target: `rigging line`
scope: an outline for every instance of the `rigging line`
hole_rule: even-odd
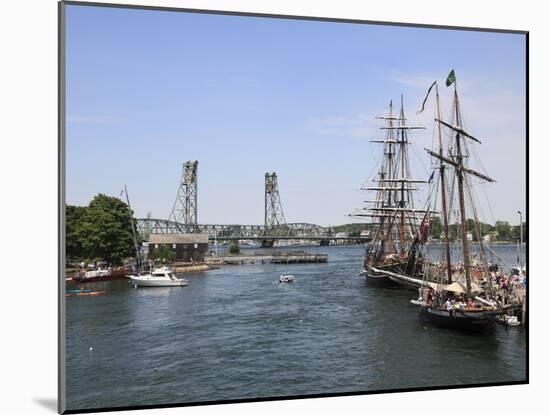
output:
[[[512,264],[509,263],[497,254],[491,247],[487,245],[486,248],[491,254],[495,256],[505,268],[512,268]]]
[[[411,174],[410,157],[408,157],[408,153],[407,151],[407,156],[405,162],[405,166],[408,177],[412,177]],[[412,191],[409,190],[407,195],[408,197],[409,204],[413,209],[414,207],[414,196],[412,192]]]
[[[440,179],[439,174],[435,180],[435,184],[434,185],[430,185],[428,189],[428,195],[425,201],[423,206],[424,210],[429,210],[429,206],[431,202],[431,198],[434,193],[434,190],[439,188]],[[434,204],[434,209],[432,210],[435,210],[435,206]]]
[[[432,149],[438,149],[439,147],[439,129],[437,134],[436,132],[436,124],[437,124],[434,120],[433,124],[432,133]],[[437,104],[434,104],[436,108],[435,107],[434,113],[437,113]],[[442,143],[443,147],[445,145],[444,141],[444,137],[442,137]]]
[[[435,191],[433,195],[434,195],[433,200],[433,210],[436,210],[436,208],[438,201],[437,194],[438,196],[438,191]],[[440,176],[438,175],[436,183],[435,190],[437,190],[440,188],[441,180]],[[444,249],[440,249],[440,262],[443,262],[443,259],[445,251]],[[438,235],[438,239],[440,239],[441,235],[442,234]],[[432,199],[428,199],[429,202]],[[429,205],[428,203],[428,207],[429,209]],[[440,222],[442,223],[441,219]]]
[[[382,167],[381,163],[380,165],[381,156],[380,155],[377,159],[374,155],[374,152],[372,151],[370,152],[369,152],[375,161],[372,168],[369,173],[366,180],[365,180],[361,186],[361,188],[366,187],[374,177],[376,173],[374,172],[376,171],[378,167]]]
[[[477,194],[477,193],[472,190],[472,199],[474,204],[475,202],[476,211],[479,212],[478,217],[478,219],[482,218],[486,218],[486,214]],[[481,187],[485,192],[485,183],[478,183],[470,187],[474,188]],[[470,181],[470,184],[473,178],[469,177]],[[490,204],[488,203],[489,210],[491,208]]]
[[[429,210],[430,212],[431,199],[434,192],[435,191],[433,190],[438,188],[439,179],[436,179],[436,185],[430,185],[428,191],[428,195],[425,201],[423,206],[426,211],[428,212],[427,215],[430,215]],[[414,234],[417,234],[419,230],[419,226],[418,223],[419,219],[415,217],[414,220],[414,227],[413,229],[413,225],[409,220],[409,223],[411,227],[411,232],[414,228]],[[434,197],[434,201],[433,212],[434,210],[435,212],[436,208],[435,198]],[[424,244],[422,244],[419,249],[423,249]],[[408,218],[411,219],[411,217]]]
[[[440,187],[440,179],[439,174],[429,189],[428,196],[425,201],[424,205],[424,209],[430,211],[430,206],[432,202],[432,196],[437,195]],[[428,243],[429,244],[422,244],[420,248],[423,252],[425,256],[429,256],[432,251],[432,244]],[[424,279],[428,278],[431,274],[431,269],[428,265],[425,272],[423,277]],[[435,212],[437,205],[437,197],[433,197],[433,209]]]
[[[446,189],[444,190],[449,197],[448,216],[448,223],[451,224],[452,222],[452,217],[454,209],[454,193],[456,177],[456,174],[452,174],[450,178],[450,180],[446,180]],[[446,178],[449,179],[449,175],[446,174]]]
[[[485,175],[489,176],[482,161],[477,153],[477,151],[472,151],[473,158],[474,158],[476,162],[476,166],[479,167],[478,171],[481,170]]]
[[[474,228],[478,237],[480,258],[484,267],[485,275],[489,282],[489,284],[491,295],[493,294],[492,281],[491,276],[489,273],[487,259],[481,235],[480,223],[479,223],[477,215],[476,206],[474,203],[476,194],[472,195],[473,192],[468,185],[469,179],[467,177],[466,182],[467,192],[469,197],[474,217]]]
[[[481,248],[482,241],[481,236],[481,231],[479,227],[479,217],[477,211],[475,194],[472,190],[470,186],[470,178],[466,178],[465,180],[467,192],[468,197],[473,216],[474,222],[474,228],[478,237],[478,240]]]
[[[494,216],[490,202],[487,193],[486,187],[484,182],[479,182],[473,185],[472,184],[471,179],[469,182],[469,186],[476,187],[482,185],[481,187],[485,196],[490,213],[491,217],[494,223]],[[481,214],[478,218],[485,218],[486,216],[485,212],[482,205],[479,200],[476,193],[472,191],[473,195],[473,201],[476,207]],[[484,173],[487,173],[484,167],[479,159],[478,160],[477,152],[472,152],[474,158],[479,161],[478,165]]]
[[[423,168],[426,175],[429,175],[429,172],[426,166],[424,161],[423,163],[419,155],[418,151],[414,145],[411,145],[413,152],[413,154],[416,158],[416,160],[421,167]]]
[[[379,165],[381,157],[380,153],[378,153],[374,151],[369,151],[369,153],[371,156],[374,162],[374,165],[375,167]],[[370,149],[374,146],[369,146],[369,150]],[[377,154],[378,154],[378,157],[374,155]]]
[[[495,215],[489,200],[487,189],[485,186],[482,186],[483,192],[484,195],[486,200],[489,211],[490,219],[491,219],[491,223],[495,223],[496,221]]]

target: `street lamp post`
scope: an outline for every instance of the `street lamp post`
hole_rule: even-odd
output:
[[[523,271],[523,228],[522,213],[521,211],[517,211],[520,217],[520,273],[524,272]]]

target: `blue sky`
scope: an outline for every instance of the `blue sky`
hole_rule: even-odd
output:
[[[412,167],[418,177],[429,176],[429,160],[423,148],[432,146],[434,99],[429,99],[425,113],[415,116],[430,83],[437,79],[442,86],[450,69],[455,68],[466,128],[484,142],[476,148],[486,173],[498,180],[479,195],[482,201],[489,198],[491,207],[481,211],[487,222],[502,219],[517,222],[517,210],[525,210],[525,175],[526,143],[525,131],[525,43],[522,35],[290,20],[106,8],[68,5],[67,9],[67,203],[85,205],[99,192],[118,197],[125,183],[128,187],[133,207],[140,218],[152,211],[153,217],[168,218],[176,195],[183,161],[199,159],[199,223],[263,223],[264,173],[277,171],[284,212],[288,222],[308,222],[329,225],[357,221],[346,217],[368,197],[358,190],[370,174],[381,150],[368,140],[381,136],[375,116],[384,114],[390,99],[397,103],[402,93],[409,123],[427,126],[426,130],[410,136],[417,148],[411,152]],[[450,111],[452,89],[441,87],[443,115]]]

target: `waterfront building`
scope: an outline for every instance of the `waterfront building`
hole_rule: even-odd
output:
[[[183,262],[187,263],[194,262],[203,262],[205,253],[208,251],[208,233],[198,233],[196,234],[151,234],[149,238],[149,243],[148,245],[150,257],[154,255],[155,250],[164,245],[165,246],[175,253],[175,262]]]

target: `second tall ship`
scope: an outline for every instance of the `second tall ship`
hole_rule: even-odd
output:
[[[350,215],[356,217],[365,217],[370,219],[372,240],[367,246],[364,257],[363,270],[361,274],[369,285],[384,286],[398,285],[398,282],[392,280],[386,272],[415,275],[421,272],[422,260],[411,248],[421,230],[421,222],[426,214],[425,210],[415,208],[414,192],[418,190],[420,185],[429,181],[413,178],[410,173],[409,150],[410,143],[408,135],[411,130],[425,129],[424,127],[408,125],[403,106],[403,97],[401,97],[401,106],[398,114],[394,115],[392,102],[390,101],[388,115],[376,118],[384,121],[385,125],[379,128],[385,132],[384,139],[370,141],[382,145],[383,152],[381,162],[374,179],[370,179],[361,189],[374,192],[374,197],[364,202],[369,206]]]

